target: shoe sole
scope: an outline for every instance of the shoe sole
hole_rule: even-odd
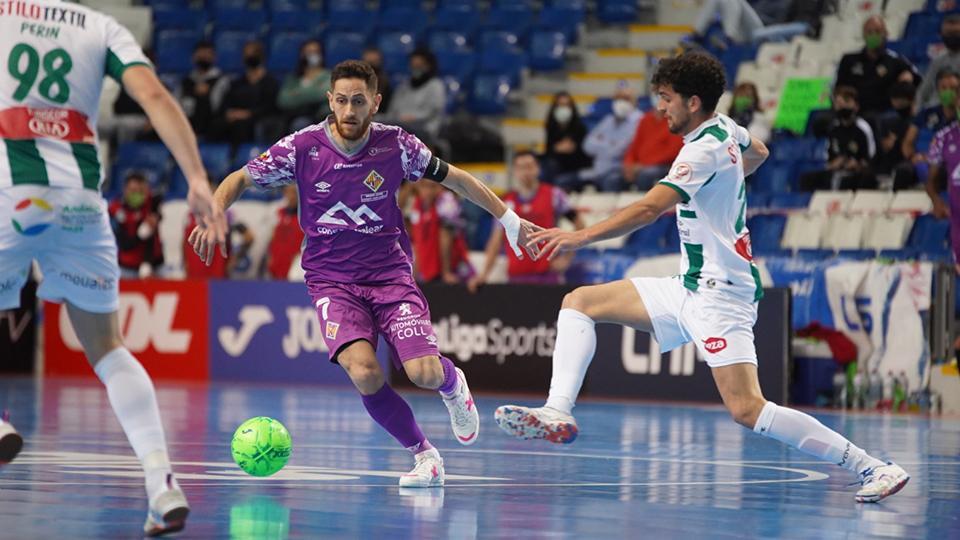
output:
[[[22,436],[15,432],[5,434],[0,440],[0,465],[6,464],[12,461],[19,453],[23,446],[23,440]]]
[[[880,501],[897,493],[903,489],[910,479],[910,475],[905,475],[899,482],[889,489],[876,495],[866,496],[855,496],[855,501],[862,503],[875,503]]]
[[[180,506],[166,512],[163,516],[163,525],[161,526],[158,524],[145,533],[147,537],[155,537],[167,534],[178,532],[185,528],[185,523],[190,511],[188,506]]]
[[[559,444],[569,444],[575,441],[578,435],[578,428],[576,424],[564,422],[553,425],[548,425],[540,421],[536,416],[529,414],[520,409],[504,406],[495,410],[495,419],[499,427],[508,434],[524,440],[540,439]]]

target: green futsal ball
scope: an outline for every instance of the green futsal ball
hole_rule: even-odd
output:
[[[242,423],[234,433],[231,445],[233,459],[241,469],[251,475],[261,477],[269,476],[276,473],[284,467],[288,461],[292,450],[292,441],[289,433],[282,423],[272,418],[266,417],[254,417]]]

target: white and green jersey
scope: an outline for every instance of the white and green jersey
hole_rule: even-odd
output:
[[[726,290],[739,297],[757,302],[763,294],[758,270],[752,261],[749,232],[746,226],[746,198],[742,151],[750,146],[749,132],[724,115],[718,113],[684,137],[684,145],[675,160],[669,173],[660,183],[674,189],[683,199],[677,206],[677,219],[682,251],[681,271],[686,289],[695,291],[704,284]]]
[[[0,140],[0,188],[24,184],[82,188],[98,190],[102,179],[97,150],[96,120],[104,75],[108,75],[119,81],[124,70],[133,64],[149,64],[131,33],[112,18],[83,6],[52,0],[0,0]]]

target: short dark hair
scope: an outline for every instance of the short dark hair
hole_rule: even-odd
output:
[[[363,80],[369,90],[376,91],[378,87],[378,79],[374,70],[368,63],[355,60],[347,60],[341,62],[334,67],[331,74],[331,89],[339,79],[358,79]]]
[[[712,113],[716,108],[718,102],[726,87],[726,79],[723,65],[713,56],[704,52],[686,52],[677,57],[664,59],[660,61],[651,82],[652,86],[669,86],[678,94],[687,99],[693,96],[698,96],[701,101],[703,112]]]
[[[533,157],[536,161],[537,156],[532,150],[526,149],[522,149],[515,152],[513,156],[512,162],[514,163],[522,157],[528,156]]]
[[[841,85],[836,87],[834,91],[834,97],[838,98],[842,97],[843,98],[852,100],[859,104],[859,98],[858,91],[854,87],[845,85]]]
[[[139,171],[130,171],[125,178],[124,183],[137,182],[141,182],[145,183],[148,181],[146,175]]]
[[[937,72],[936,77],[936,83],[938,83],[942,80],[946,78],[952,77],[960,79],[960,75],[954,70],[950,68],[943,68]]]
[[[213,42],[208,40],[199,40],[195,45],[193,51],[195,52],[202,49],[211,49],[215,50],[215,46]]]
[[[906,99],[911,101],[915,98],[916,92],[916,87],[911,83],[903,81],[900,81],[891,86],[888,92],[889,98],[894,99]]]

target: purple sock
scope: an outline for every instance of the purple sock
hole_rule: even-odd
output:
[[[362,395],[362,401],[370,416],[398,441],[403,446],[415,454],[433,447],[422,433],[407,402],[388,385],[384,384],[377,392],[371,395]]]
[[[457,390],[459,379],[456,372],[456,369],[452,361],[445,357],[440,356],[440,361],[443,368],[444,379],[438,390],[442,394],[449,396],[453,395]]]

